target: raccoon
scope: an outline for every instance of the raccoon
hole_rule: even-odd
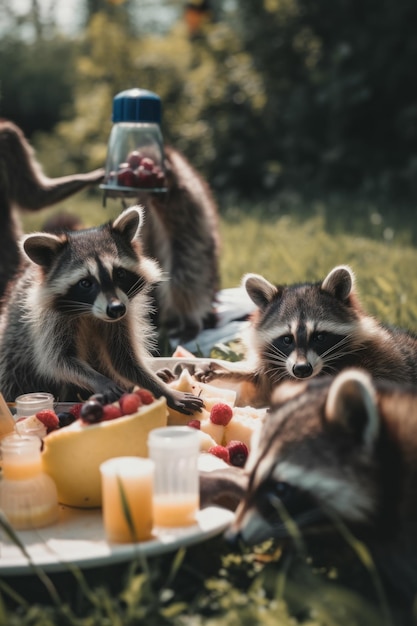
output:
[[[56,178],[48,178],[42,172],[41,166],[37,161],[33,150],[20,128],[8,120],[0,120],[0,275],[0,298],[2,298],[9,282],[16,274],[20,261],[20,254],[18,242],[21,235],[20,220],[18,210],[36,211],[59,202],[90,185],[98,184],[104,178],[104,169],[99,169],[83,174],[72,175]]]
[[[202,489],[218,499],[233,492],[233,480],[235,500],[240,498],[234,521],[226,533],[227,539],[236,546],[240,541],[251,546],[275,537],[288,546],[294,538],[294,523],[306,542],[320,538],[322,548],[342,523],[367,545],[380,572],[392,586],[398,583],[401,593],[411,598],[417,593],[417,437],[417,389],[392,384],[386,381],[374,382],[365,370],[348,368],[333,378],[325,377],[298,383],[284,383],[274,393],[274,405],[253,444],[245,467],[236,478],[226,470],[216,476],[205,476]],[[289,387],[291,392],[284,398],[279,397]],[[202,500],[209,504],[204,493]]]
[[[328,374],[335,374],[347,367],[359,367],[367,370],[377,379],[385,378],[401,383],[417,384],[417,337],[406,331],[385,326],[364,311],[358,299],[353,271],[347,266],[337,266],[320,282],[275,287],[260,275],[249,274],[244,277],[243,283],[250,297],[258,307],[244,341],[247,349],[247,358],[243,362],[220,367],[214,363],[199,371],[197,376],[206,382],[219,379],[240,385],[240,392],[245,402],[260,406],[268,406],[273,387],[287,379],[301,380]]]
[[[146,361],[151,338],[151,330],[148,319],[149,305],[147,291],[161,276],[156,262],[142,255],[138,237],[143,211],[138,207],[130,207],[113,221],[99,227],[60,234],[36,233],[25,236],[21,246],[29,261],[16,282],[2,315],[0,325],[0,389],[7,400],[12,401],[20,394],[38,390],[50,391],[60,401],[82,399],[94,393],[102,393],[108,401],[113,401],[125,391],[136,385],[144,386],[153,392],[156,397],[165,396],[169,406],[187,414],[201,408],[202,400],[191,395],[173,391],[152,372]]]
[[[167,190],[165,194],[148,193],[139,195],[138,201],[145,207],[145,218],[142,230],[142,240],[145,254],[157,260],[167,278],[156,285],[153,293],[156,303],[153,321],[160,331],[172,337],[178,337],[183,341],[191,340],[205,327],[212,327],[216,321],[214,307],[216,295],[220,285],[219,272],[219,251],[220,243],[217,206],[209,186],[179,151],[170,146],[165,146],[165,159]]]

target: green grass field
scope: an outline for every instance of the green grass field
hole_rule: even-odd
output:
[[[29,586],[27,580],[0,580],[3,601],[0,605],[0,626],[66,626],[161,626],[168,623],[177,626],[295,626],[399,626],[399,620],[387,609],[386,600],[366,549],[354,540],[345,529],[341,531],[338,548],[324,540],[321,548],[326,567],[305,554],[302,546],[291,556],[271,545],[254,552],[233,551],[219,537],[184,551],[127,565],[82,572],[77,570],[52,577],[47,585],[35,576]],[[265,204],[238,206],[234,201],[222,202],[220,225],[222,238],[221,273],[223,287],[237,286],[245,272],[257,272],[278,283],[321,279],[336,264],[350,264],[356,274],[361,300],[367,310],[385,322],[417,330],[417,281],[415,270],[417,264],[416,233],[412,212],[393,207],[378,207],[360,200],[351,203],[335,197],[320,201],[303,201],[297,196],[287,194]],[[24,227],[27,232],[37,229],[48,215],[62,209],[78,214],[86,225],[98,224],[118,214],[120,206],[113,201],[104,209],[99,195],[80,194],[77,198],[35,216],[24,216]]]
[[[412,209],[386,207],[380,208],[360,200],[350,202],[331,197],[326,201],[304,201],[297,196],[284,194],[273,202],[239,205],[227,200],[222,202],[220,215],[221,249],[220,263],[222,287],[236,287],[246,272],[258,272],[274,283],[288,283],[323,279],[336,264],[350,264],[356,275],[358,288],[364,307],[372,314],[387,323],[417,330],[417,277],[413,271],[417,266],[417,250],[413,245],[417,240],[417,224]],[[84,193],[39,214],[24,215],[23,224],[27,232],[38,229],[48,217],[62,211],[77,215],[86,226],[96,225],[114,217],[121,211],[121,204],[111,199],[103,208],[101,195],[98,191],[93,194]]]

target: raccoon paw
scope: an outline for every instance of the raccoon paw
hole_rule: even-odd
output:
[[[172,391],[171,394],[166,396],[168,406],[186,415],[192,415],[197,411],[201,412],[204,402],[202,398],[193,395],[193,394],[184,392],[176,391]]]
[[[125,393],[126,393],[126,389],[122,388],[115,383],[107,385],[103,391],[99,392],[103,397],[103,404],[111,404],[116,401]]]
[[[221,366],[213,362],[208,363],[210,364],[198,366],[195,370],[194,375],[197,381],[205,383],[209,383],[216,379],[221,378],[227,370]]]
[[[162,368],[156,371],[156,375],[164,382],[168,384],[169,383],[175,380],[176,380],[177,376],[176,375],[173,371],[168,368]]]

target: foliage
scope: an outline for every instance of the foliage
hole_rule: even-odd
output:
[[[29,137],[34,129],[48,131],[61,120],[73,114],[72,105],[74,61],[74,49],[72,43],[63,38],[56,37],[51,40],[40,40],[25,42],[11,34],[0,38],[0,116],[11,119],[21,127]]]
[[[414,191],[414,178],[416,139],[416,86],[412,78],[417,48],[412,26],[417,16],[417,5],[411,0],[402,0],[397,4],[386,3],[382,5],[371,0],[363,2],[341,2],[301,0],[250,0],[239,7],[243,37],[247,49],[268,88],[268,100],[264,112],[264,136],[270,137],[266,152],[281,163],[286,179],[298,184],[302,181],[356,189],[368,186],[378,187],[383,192]]]
[[[249,0],[234,7],[223,1],[215,3],[217,19],[206,24],[191,38],[182,19],[163,35],[133,29],[133,2],[106,2],[96,0],[86,3],[87,26],[77,40],[59,40],[38,27],[39,37],[28,47],[18,35],[8,35],[0,46],[1,105],[3,114],[23,124],[25,131],[48,131],[48,136],[35,137],[46,166],[59,170],[85,169],[103,164],[111,123],[112,97],[121,90],[139,86],[158,92],[164,105],[163,128],[165,139],[181,149],[219,192],[233,191],[241,197],[254,197],[286,188],[355,190],[373,197],[411,198],[416,196],[417,88],[414,79],[417,45],[412,29],[417,17],[417,5],[411,0],[379,5],[375,1],[334,3],[327,0]],[[11,59],[17,71],[5,73]],[[58,147],[65,143],[66,155]]]

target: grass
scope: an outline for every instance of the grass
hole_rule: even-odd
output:
[[[224,200],[221,204],[220,229],[222,244],[220,262],[222,288],[234,287],[240,284],[242,276],[248,272],[261,273],[273,283],[288,283],[323,279],[336,264],[350,264],[356,275],[357,284],[363,305],[369,312],[385,322],[417,331],[417,279],[412,272],[417,265],[417,230],[412,208],[377,206],[359,199],[349,201],[330,196],[327,201],[305,200],[295,194],[283,194],[274,201],[237,206],[236,202]],[[47,218],[61,211],[76,214],[86,226],[96,225],[116,216],[122,208],[118,201],[108,200],[105,209],[102,204],[101,193],[83,193],[57,206],[39,213],[23,216],[23,226],[27,232],[38,229]]]
[[[377,577],[363,548],[345,532],[340,531],[337,542],[320,543],[318,562],[310,553],[307,558],[302,548],[287,554],[272,544],[254,552],[232,551],[220,537],[177,553],[123,566],[70,572],[51,577],[62,603],[56,608],[46,586],[38,579],[29,586],[26,580],[1,580],[0,626],[47,626],[51,624],[85,626],[151,625],[196,626],[252,626],[258,624],[277,626],[398,626],[397,617],[387,613]],[[377,205],[362,198],[350,200],[333,195],[319,200],[286,193],[271,201],[240,206],[233,200],[222,200],[220,225],[222,244],[220,264],[223,288],[237,286],[245,272],[259,272],[273,282],[282,283],[322,279],[336,264],[349,264],[355,272],[362,302],[367,310],[385,322],[417,331],[417,248],[417,233],[410,207]],[[46,217],[62,210],[77,214],[88,227],[118,215],[121,207],[113,200],[103,209],[99,192],[85,193],[41,214],[24,216],[23,224],[27,232],[38,229]]]

